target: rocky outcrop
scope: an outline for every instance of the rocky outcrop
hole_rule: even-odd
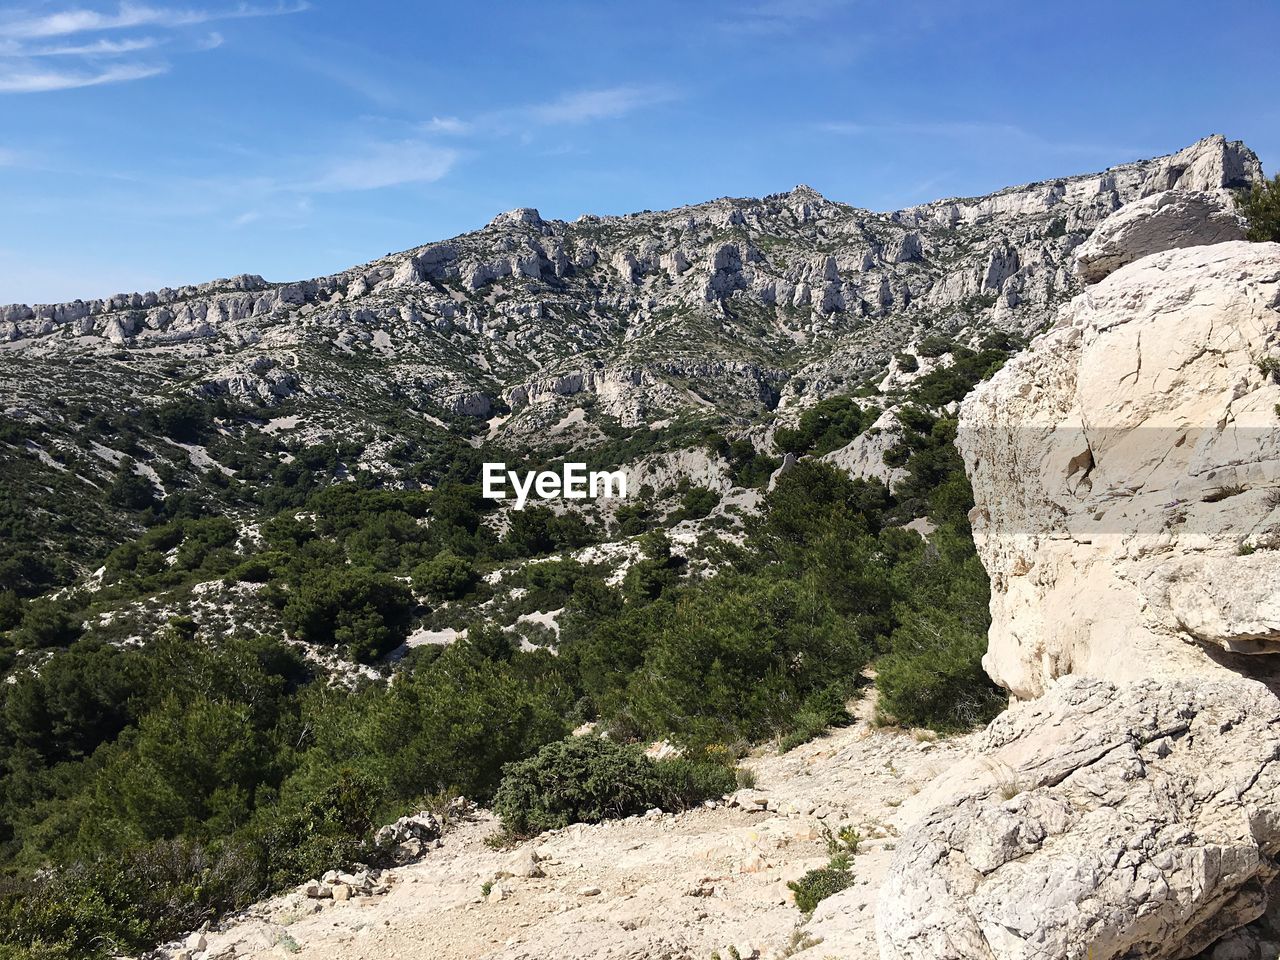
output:
[[[1280,573],[1280,245],[1241,243],[1239,223],[1217,194],[1179,190],[1183,177],[1215,191],[1230,185],[1230,154],[1209,152],[1171,174],[1167,188],[1121,209],[1078,251],[1077,270],[1092,286],[1064,306],[1053,328],[962,402],[958,442],[974,489],[973,535],[993,588],[986,672],[1020,699],[979,738],[975,756],[953,768],[907,805],[921,816],[900,845],[877,904],[881,960],[1180,960],[1202,954],[1215,960],[1260,960],[1273,933],[1280,859],[1280,670]]]
[[[856,478],[878,480],[891,488],[907,476],[907,472],[902,466],[891,466],[885,459],[887,454],[901,443],[905,435],[902,425],[892,410],[885,410],[868,429],[861,433],[845,446],[824,455],[820,459],[830,463]]]
[[[1207,193],[1169,190],[1141,199],[1125,206],[1102,222],[1091,236],[1075,252],[1074,273],[1086,284],[1096,283],[1120,267],[1150,254],[1172,249],[1244,239],[1244,222],[1217,196]]]
[[[1170,960],[1191,956],[1263,914],[1280,853],[1280,702],[1264,684],[1232,676],[1205,680],[1150,680],[1124,687],[1086,677],[1062,680],[1042,699],[1013,709],[994,722],[978,743],[977,755],[930,788],[937,805],[902,841],[880,895],[877,921],[881,960],[1112,960],[1119,958]]]
[[[1226,657],[1280,652],[1280,394],[1280,245],[1236,242],[1161,252],[1125,266],[1066,305],[1054,328],[963,402],[959,442],[975,492],[974,533],[980,555],[991,577],[993,622],[984,667],[992,677],[1019,697],[1037,697],[1053,677],[1073,672],[1123,682],[1153,675],[1201,674]],[[1267,670],[1265,659],[1248,669]]]
[[[1008,188],[986,197],[937,201],[903,210],[894,215],[901,223],[942,225],[977,224],[1004,218],[1056,212],[1074,226],[1077,219],[1100,218],[1134,200],[1172,189],[1195,192],[1223,193],[1262,180],[1262,167],[1256,155],[1243,144],[1215,133],[1169,156],[1119,165],[1095,175],[1061,179]]]

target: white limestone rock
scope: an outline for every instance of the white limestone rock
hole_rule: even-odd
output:
[[[1128,265],[1066,304],[1054,328],[963,401],[958,442],[974,488],[974,539],[992,581],[992,627],[984,667],[995,680],[1021,698],[1038,696],[1053,677],[1075,672],[1117,681],[1222,669],[1203,654],[1206,647],[1223,656],[1280,652],[1280,426],[1276,413],[1280,392],[1271,358],[1280,357],[1280,245],[1236,242],[1166,251]]]
[[[1126,687],[1084,677],[1060,681],[1043,699],[1016,707],[993,722],[978,743],[977,756],[951,770],[929,792],[936,806],[901,840],[878,900],[877,925],[881,960],[1057,960],[1177,960],[1194,954],[1264,913],[1267,887],[1280,871],[1280,814],[1275,806],[1280,784],[1280,700],[1262,683],[1226,675],[1209,679],[1146,680]]]
[[[1097,283],[1115,270],[1150,254],[1172,249],[1245,239],[1245,223],[1220,198],[1210,193],[1169,190],[1140,199],[1124,206],[1101,223],[1091,236],[1076,251],[1073,271],[1085,284]]]
[[[885,454],[900,443],[904,436],[902,425],[892,410],[885,410],[868,430],[864,431],[845,446],[824,455],[820,459],[840,468],[855,478],[879,480],[891,488],[907,476],[907,472],[902,466],[891,466],[885,462]]]

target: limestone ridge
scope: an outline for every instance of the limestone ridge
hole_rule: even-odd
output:
[[[1078,285],[1071,272],[1073,252],[1104,218],[1126,203],[1172,187],[1217,193],[1261,176],[1257,158],[1242,145],[1214,135],[1170,156],[1115,167],[1101,173],[1012,188],[984,198],[947,200],[882,215],[836,203],[805,186],[758,200],[723,199],[670,211],[550,222],[528,207],[503,214],[479,231],[389,256],[327,277],[281,284],[246,275],[199,285],[61,304],[0,306],[0,359],[93,357],[127,351],[135,373],[153,362],[182,359],[185,389],[273,403],[284,397],[345,397],[358,408],[361,394],[393,384],[411,398],[450,414],[484,417],[515,412],[500,430],[533,437],[576,394],[595,396],[602,411],[628,425],[710,404],[746,412],[807,403],[856,378],[880,372],[890,355],[930,328],[1035,330]],[[352,379],[347,368],[364,358],[377,364],[378,376]],[[22,390],[3,399],[21,406]]]

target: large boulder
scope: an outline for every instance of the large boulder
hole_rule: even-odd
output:
[[[1052,678],[1073,672],[1123,682],[1153,675],[1178,675],[1231,667],[1258,674],[1278,658],[1244,656],[1280,652],[1280,340],[1280,245],[1235,242],[1165,251],[1128,264],[1068,303],[1052,329],[963,401],[958,442],[974,489],[973,528],[980,556],[991,578],[993,622],[984,667],[997,682],[1022,698],[1038,696]]]
[[[1121,267],[1151,254],[1173,249],[1245,239],[1245,224],[1221,197],[1210,193],[1168,190],[1129,203],[1104,220],[1093,233],[1075,252],[1074,273],[1086,284],[1096,283]]]
[[[930,790],[937,805],[904,837],[878,899],[877,923],[881,960],[1174,960],[1189,957],[1264,914],[1268,888],[1280,870],[1280,702],[1264,684],[1224,675],[1210,679],[1148,680],[1126,686],[1076,676],[1060,681],[1040,700],[1018,705],[992,723],[980,740],[975,757],[953,769]]]

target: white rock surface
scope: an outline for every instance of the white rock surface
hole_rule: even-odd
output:
[[[892,410],[885,410],[868,430],[861,433],[845,446],[824,455],[820,458],[847,472],[854,478],[879,480],[891,488],[908,474],[901,466],[890,466],[885,461],[885,454],[900,443],[904,436],[903,427]]]
[[[1280,245],[1236,242],[1168,251],[1131,263],[1069,302],[1052,329],[963,402],[959,443],[975,491],[974,530],[979,553],[992,579],[992,628],[984,668],[1018,697],[1037,697],[1051,678],[1073,672],[1119,681],[1215,669],[1204,648],[1228,655],[1280,652],[1280,389],[1272,364],[1280,359]]]
[[[1074,273],[1086,284],[1096,283],[1121,267],[1151,254],[1173,249],[1245,239],[1245,224],[1221,197],[1210,193],[1169,190],[1127,204],[1103,221],[1089,238],[1075,252]]]
[[[901,841],[879,897],[877,920],[881,960],[1113,960],[1118,957],[1169,960],[1191,956],[1226,933],[1259,917],[1266,905],[1265,890],[1280,869],[1280,813],[1275,805],[1280,786],[1280,702],[1264,684],[1236,677],[1150,681],[1125,687],[1087,678],[1064,679],[1042,699],[1007,711],[979,740],[975,759],[957,766],[928,790],[938,805]]]

